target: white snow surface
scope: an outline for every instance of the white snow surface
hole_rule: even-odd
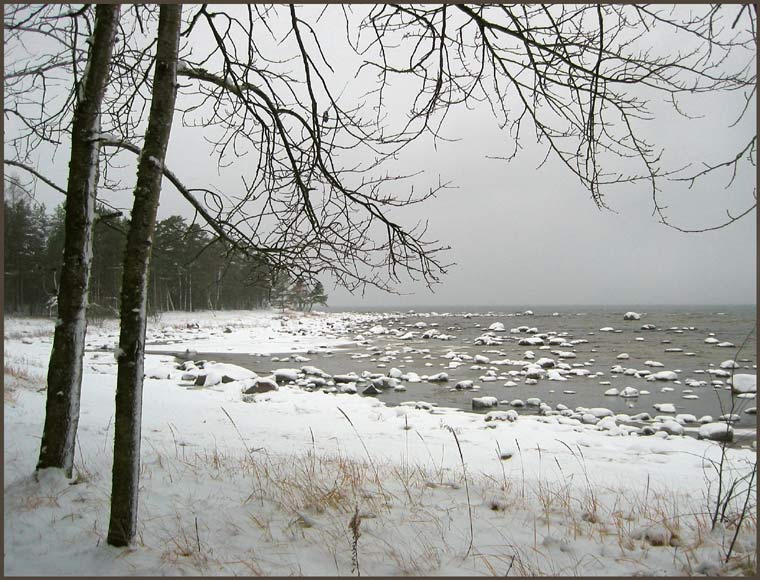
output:
[[[138,536],[132,548],[107,547],[116,363],[111,352],[86,352],[74,486],[55,469],[33,476],[45,410],[44,380],[54,321],[5,320],[5,360],[26,365],[27,378],[5,375],[4,438],[4,574],[9,575],[282,575],[352,575],[350,523],[357,508],[361,522],[357,550],[362,575],[447,575],[500,573],[558,575],[683,575],[696,561],[722,564],[715,556],[725,538],[695,531],[696,519],[680,516],[680,543],[694,546],[686,560],[683,547],[652,546],[638,528],[665,524],[671,504],[648,505],[643,496],[674,499],[681,514],[702,513],[713,472],[704,458],[718,460],[721,451],[717,443],[661,433],[661,437],[622,436],[612,420],[587,425],[557,421],[557,417],[521,416],[519,421],[483,421],[483,416],[419,403],[390,408],[372,397],[304,391],[292,386],[253,396],[241,396],[243,380],[209,388],[187,388],[172,356],[146,354],[146,366],[157,379],[145,378]],[[348,343],[350,321],[370,321],[373,315],[353,314],[290,315],[284,321],[276,311],[251,313],[175,313],[149,323],[149,337],[177,342],[152,346],[153,350],[243,352],[297,351]],[[88,328],[88,345],[113,344],[115,322]],[[728,465],[738,476],[755,455],[748,450],[728,449]],[[746,559],[755,549],[754,530],[740,537],[735,552]],[[19,329],[36,329],[36,340],[23,344]],[[545,512],[540,497],[562,503]],[[607,415],[607,409],[589,409],[598,416]]]

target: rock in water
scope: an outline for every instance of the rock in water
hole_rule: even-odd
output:
[[[472,401],[472,408],[475,409],[488,408],[493,407],[498,405],[498,398],[490,396],[485,397],[473,398]]]
[[[731,442],[733,439],[733,430],[728,423],[720,422],[715,423],[707,423],[702,425],[699,429],[698,434],[698,438],[722,442]]]
[[[281,383],[296,382],[298,378],[299,374],[299,370],[295,369],[278,369],[274,371],[273,375],[277,383]]]
[[[732,391],[735,393],[756,393],[756,375],[742,374],[735,374],[732,379]]]
[[[364,395],[377,395],[381,393],[381,391],[373,385],[370,385],[364,389],[361,394]]]

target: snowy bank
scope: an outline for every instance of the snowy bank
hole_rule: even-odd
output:
[[[106,547],[116,365],[111,353],[87,352],[74,486],[51,471],[34,480],[33,473],[44,416],[44,372],[50,347],[42,330],[27,344],[22,341],[35,333],[6,327],[6,362],[16,364],[12,377],[6,371],[5,440],[5,574],[352,574],[352,544],[356,544],[361,574],[681,574],[701,571],[742,572],[741,568],[722,567],[718,556],[731,540],[733,529],[705,530],[708,484],[715,477],[709,462],[720,459],[718,444],[669,434],[647,437],[621,435],[612,416],[594,425],[575,424],[557,417],[485,416],[421,404],[388,407],[375,399],[352,394],[312,392],[284,385],[263,394],[242,395],[250,376],[226,365],[215,369],[233,380],[202,388],[186,380],[171,355],[147,355],[146,367],[150,372],[144,387],[142,467],[138,541],[132,550]],[[228,345],[246,337],[272,336],[276,343],[300,347],[302,337],[314,338],[314,344],[350,337],[350,314],[279,320],[277,313],[258,313],[245,325],[223,332],[232,320],[218,321],[219,334],[203,339]],[[739,478],[755,455],[744,450],[729,450],[727,474]],[[755,556],[754,528],[746,528],[734,550],[744,561]],[[361,522],[359,540],[353,538],[347,524],[358,509]],[[106,340],[111,329],[91,328],[90,341]],[[317,328],[337,328],[328,338],[319,337]],[[212,322],[193,315],[202,330]],[[184,351],[195,338],[174,345]]]

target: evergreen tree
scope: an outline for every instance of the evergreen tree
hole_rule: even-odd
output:
[[[316,304],[326,306],[327,304],[327,296],[324,289],[323,285],[320,281],[316,281],[315,285],[311,290],[308,295],[308,310],[311,311],[312,307]]]

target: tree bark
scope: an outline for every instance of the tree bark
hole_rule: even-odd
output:
[[[158,38],[151,107],[144,147],[139,163],[124,264],[120,309],[121,325],[119,346],[110,522],[107,541],[112,546],[127,546],[136,534],[140,456],[141,422],[148,272],[163,172],[163,166],[171,129],[177,92],[176,76],[182,5],[161,4],[159,16]]]
[[[66,201],[64,255],[58,297],[58,314],[47,378],[47,392],[46,413],[37,469],[54,467],[63,469],[67,477],[72,477],[76,435],[78,427],[88,291],[92,259],[92,238],[98,170],[100,111],[106,88],[115,36],[119,20],[120,5],[96,5],[94,32],[86,71],[79,92],[79,98],[74,113],[72,128],[72,141]]]

